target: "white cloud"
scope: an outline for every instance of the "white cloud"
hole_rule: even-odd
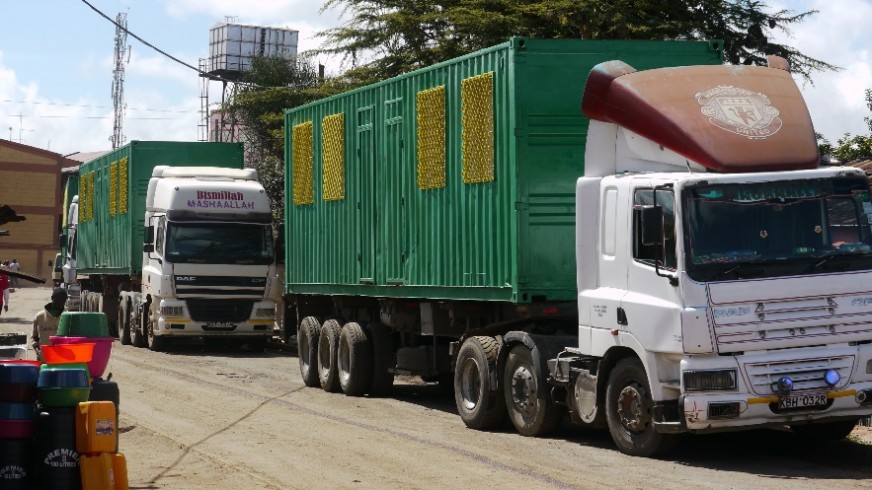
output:
[[[838,72],[816,72],[812,74],[813,85],[799,83],[817,131],[833,142],[847,132],[854,134],[868,134],[868,128],[863,119],[870,114],[864,102],[864,90],[872,87],[872,60],[868,22],[872,15],[872,3],[867,0],[843,0],[839,2],[828,0],[796,0],[771,3],[773,9],[787,8],[797,12],[812,10],[820,11],[804,21],[791,27],[792,36],[776,35],[776,41],[795,47],[804,54],[844,68]]]

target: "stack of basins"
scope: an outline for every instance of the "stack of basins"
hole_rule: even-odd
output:
[[[32,464],[33,438],[36,414],[37,384],[39,369],[39,361],[13,360],[0,360],[0,488],[7,490],[28,489],[32,487]]]
[[[36,443],[35,476],[36,488],[77,490],[81,488],[79,473],[79,454],[76,448],[76,412],[79,402],[87,402],[91,388],[91,382],[88,364],[92,359],[94,343],[47,346],[41,348],[43,357],[46,363],[40,369],[38,383],[40,412],[36,427]]]

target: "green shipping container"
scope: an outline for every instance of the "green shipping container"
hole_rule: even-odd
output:
[[[600,62],[619,59],[640,70],[658,67],[723,63],[719,42],[542,40],[514,38],[509,42],[414,72],[287,111],[285,117],[286,192],[285,196],[286,292],[292,294],[357,295],[374,297],[504,301],[517,303],[576,300],[574,233],[575,183],[582,174],[588,120],[580,114],[583,91],[589,71]]]
[[[233,168],[243,168],[243,145],[238,143],[133,141],[127,145],[80,166],[79,173],[79,223],[77,227],[77,270],[79,274],[137,275],[141,273],[145,206],[148,185],[154,167],[161,165],[178,166],[211,166]]]

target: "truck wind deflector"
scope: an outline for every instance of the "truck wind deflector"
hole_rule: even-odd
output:
[[[689,66],[637,71],[622,61],[610,61],[594,66],[588,78],[582,102],[583,115],[595,120],[611,123],[649,140],[715,172],[750,172],[810,169],[818,167],[819,157],[816,139],[810,116],[804,101],[784,62],[773,59],[770,67],[754,66]]]

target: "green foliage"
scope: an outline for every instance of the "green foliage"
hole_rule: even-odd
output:
[[[837,140],[835,145],[831,144],[827,139],[818,134],[818,146],[821,155],[830,155],[841,162],[850,162],[856,160],[861,160],[872,159],[872,117],[868,116],[864,118],[868,126],[870,134],[866,135],[853,135],[849,133],[845,133],[843,137]],[[865,90],[865,100],[868,108],[872,113],[872,89]]]
[[[788,59],[794,71],[810,82],[812,72],[839,69],[835,66],[807,56],[792,47],[772,42],[771,33],[776,29],[789,33],[789,26],[801,22],[818,11],[797,13],[787,10],[765,13],[766,3],[754,0],[327,0],[322,9],[340,8],[346,19],[344,25],[319,33],[325,42],[319,52],[341,56],[354,67],[345,75],[352,83],[363,84],[385,79],[505,41],[510,37],[608,39],[723,39],[725,60],[733,64],[765,64],[766,55],[778,55]]]

